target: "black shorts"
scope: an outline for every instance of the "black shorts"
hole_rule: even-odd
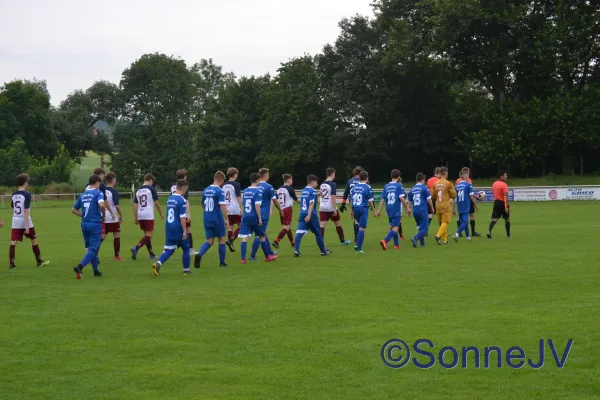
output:
[[[476,209],[475,211],[475,206],[473,202],[471,200],[470,205],[470,213],[471,215],[475,213]]]
[[[504,201],[499,200],[495,200],[494,202],[492,214],[491,218],[494,219],[504,218],[506,220],[510,219],[509,218],[509,211],[505,211],[505,205]]]

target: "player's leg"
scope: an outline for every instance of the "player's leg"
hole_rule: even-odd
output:
[[[189,242],[189,240],[184,240],[186,241],[181,240],[179,244],[179,248],[180,246],[182,250],[182,263],[183,271],[184,275],[191,275],[190,269],[191,261],[191,250]]]
[[[442,214],[440,213],[436,213],[436,215],[439,226],[438,230],[435,236],[435,239],[438,244],[441,244],[440,241],[442,237],[443,233],[442,228]]]
[[[49,262],[47,261],[42,260],[38,241],[37,240],[37,236],[35,230],[35,228],[30,228],[29,232],[30,233],[26,235],[31,241],[32,247],[32,251],[35,257],[36,261],[38,267],[45,266],[49,264]]]
[[[334,222],[340,243],[340,245],[344,246],[348,245],[352,242],[350,241],[345,239],[345,236],[343,228],[341,222],[341,216],[339,212],[331,217],[331,220]]]
[[[219,232],[216,233],[221,236],[218,237],[219,242],[219,246],[218,248],[220,267],[227,267],[227,265],[225,261],[226,255],[226,245],[227,239],[226,232],[224,224],[219,227]]]
[[[321,236],[324,237],[325,229],[327,223],[331,216],[330,212],[319,211],[319,224]]]
[[[137,259],[137,254],[140,249],[145,246],[149,238],[146,235],[146,221],[144,220],[140,220],[139,219],[138,224],[140,228],[144,233],[144,234],[137,244],[131,248],[132,257],[133,261]]]
[[[362,248],[364,242],[366,227],[367,229],[368,215],[368,209],[364,209],[359,212],[357,221],[359,229],[357,235],[357,243],[355,248],[358,253],[361,254],[363,253]]]
[[[320,222],[317,217],[312,217],[308,224],[310,231],[314,233],[316,240],[317,245],[321,253],[321,255],[325,256],[331,254],[331,251],[326,249],[323,238],[321,234]]]
[[[167,239],[165,242],[165,245],[163,251],[155,265],[160,266],[169,260],[169,259],[174,253],[177,248],[177,246],[174,242]]]
[[[205,236],[206,240],[201,247],[198,252],[195,256],[194,263],[194,268],[200,268],[201,264],[202,257],[206,254],[214,242],[214,238],[219,236],[217,233],[217,227],[205,227]]]
[[[277,237],[273,243],[273,247],[279,249],[279,242],[287,235],[291,228],[291,212],[291,208],[287,208],[282,211],[280,221],[282,228]],[[293,239],[290,241],[293,242]]]
[[[16,267],[15,261],[16,257],[16,243],[23,240],[24,232],[24,230],[18,229],[12,229],[11,232],[11,240],[9,250],[9,268],[12,268],[11,269]]]
[[[241,263],[246,265],[246,257],[247,251],[248,241],[252,234],[252,233],[256,231],[257,227],[246,225],[243,224],[240,228],[239,235],[238,235],[242,240],[240,249],[241,253]]]
[[[115,232],[113,232],[113,241],[114,259],[117,260],[122,261],[123,259],[120,255],[120,249],[121,245],[120,240],[121,242],[120,227],[119,230]]]
[[[256,236],[252,246],[250,258],[252,260],[256,260],[256,254],[258,250],[261,245],[260,237]],[[263,219],[263,222],[260,228],[262,233],[267,237],[267,245],[269,249],[269,254],[273,254],[270,244],[268,241],[267,228],[268,228],[269,220],[267,219]]]
[[[189,251],[188,251],[190,255],[194,255],[195,253],[193,243],[193,237],[192,230],[191,221],[188,220],[186,223],[187,240],[188,242]]]
[[[470,222],[469,220],[470,225],[471,231],[470,230],[471,236],[477,237],[482,235],[476,231],[475,229],[476,221],[476,211],[475,206],[472,202],[470,205]]]
[[[509,212],[505,211],[503,217],[505,220],[505,226],[507,238],[510,238],[511,236],[511,228]]]
[[[491,239],[492,237],[491,233],[493,229],[499,218],[501,218],[504,213],[504,202],[502,201],[495,200],[494,202],[491,219],[487,234],[487,237]]]
[[[397,235],[398,229],[397,227],[400,221],[396,218],[390,217],[389,219],[389,223],[390,229],[387,233],[385,237],[380,242],[380,244],[383,250],[387,250],[387,243],[389,242]]]

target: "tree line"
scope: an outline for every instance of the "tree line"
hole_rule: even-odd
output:
[[[600,170],[599,151],[600,93],[600,18],[598,1],[570,0],[375,0],[373,18],[357,15],[339,21],[340,33],[335,43],[325,45],[320,54],[300,56],[282,64],[275,76],[236,77],[208,58],[189,66],[181,59],[163,54],[144,54],[123,71],[120,85],[99,81],[86,90],[75,91],[56,108],[50,107],[44,82],[10,82],[0,91],[0,140],[3,146],[20,145],[32,157],[45,157],[49,165],[55,157],[68,155],[76,163],[87,149],[109,154],[112,166],[123,182],[139,182],[143,173],[152,172],[163,186],[171,184],[175,169],[188,168],[194,190],[210,182],[215,170],[236,166],[244,177],[266,165],[274,174],[291,173],[299,180],[310,173],[322,173],[329,165],[346,175],[358,164],[370,171],[372,181],[386,181],[391,168],[400,168],[408,180],[418,172],[429,173],[433,166],[446,165],[455,170],[469,165],[475,176],[489,177],[506,168],[514,175],[573,174]],[[92,136],[89,128],[101,120],[103,134]]]

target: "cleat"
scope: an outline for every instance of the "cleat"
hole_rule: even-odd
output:
[[[509,235],[507,235],[506,238],[509,239],[512,237]]]
[[[487,236],[488,239],[492,239],[492,237],[491,232],[487,232],[486,236]]]
[[[292,248],[295,248],[295,243],[292,242],[290,243]]]
[[[474,237],[478,237],[482,236],[482,234],[477,232],[475,232],[471,235]]]
[[[100,260],[98,256],[97,259],[97,264],[100,265]]]
[[[394,246],[395,251],[396,250],[400,250],[400,246],[398,245],[399,246]]]
[[[82,270],[79,266],[75,266],[77,267],[74,267],[74,271],[76,274],[76,278],[77,280],[81,280],[82,278]]]
[[[50,261],[42,261],[38,263],[37,262],[37,267],[45,267],[49,265],[50,263]]]
[[[219,267],[228,267],[228,264],[226,263],[221,263],[220,262]]]
[[[449,241],[447,241],[443,242],[444,245],[448,245],[449,243]]]
[[[255,257],[250,257],[249,260],[252,261],[257,261],[257,258]]]
[[[198,253],[192,248],[189,249],[190,256],[194,256]]]
[[[10,264],[9,267],[9,269],[13,269],[17,267],[16,266],[15,264]]]
[[[138,248],[134,246],[134,247],[131,248],[132,257],[132,261],[133,260],[135,261],[137,257],[138,249]]]
[[[435,236],[435,240],[437,244],[437,245],[441,245],[441,239],[439,237]]]
[[[321,253],[321,256],[327,256],[332,254],[332,251],[328,249],[326,249],[325,253]]]
[[[294,252],[294,257],[300,257],[300,253],[297,251]]]
[[[243,259],[242,261],[241,259],[241,264],[245,264],[243,265],[247,264],[247,260]]]
[[[183,273],[184,276],[190,276],[195,274],[192,271],[188,270],[184,270]]]
[[[264,260],[267,262],[269,262],[274,261],[278,259],[278,255],[274,254],[270,255]]]
[[[356,244],[354,247],[355,252],[356,251],[358,251],[358,247]]]
[[[411,238],[411,241],[414,248],[417,248],[417,241],[416,237],[412,237],[414,238]]]
[[[340,243],[341,246],[346,246],[351,244],[352,242],[349,240],[345,240],[341,242]]]
[[[278,241],[274,241],[273,243],[272,241],[272,247],[277,248],[275,249],[279,249],[279,245]]]
[[[428,237],[428,233],[427,233],[423,236]]]
[[[360,250],[357,250],[356,253],[359,254],[364,254],[364,251]]]
[[[405,240],[404,236],[400,236],[400,240]]]
[[[387,242],[386,244],[385,240],[381,240],[380,243],[381,246],[384,251],[388,250],[387,249]]]
[[[471,241],[471,237],[466,237],[467,242],[468,241]]]
[[[152,265],[153,275],[157,277],[161,276],[160,275],[161,262],[157,262]]]
[[[123,257],[119,256],[115,256],[114,259],[114,261],[125,261],[125,259]]]
[[[154,253],[150,253],[149,258],[151,260],[153,260],[157,258],[157,257]]]
[[[226,243],[227,247],[228,247],[230,252],[235,252],[235,247],[234,249],[233,241],[229,240]]]
[[[196,254],[194,260],[194,267],[196,268],[200,268],[201,264],[202,256],[200,254]]]
[[[94,277],[100,277],[104,275],[99,271],[95,271],[94,273]]]
[[[462,237],[462,235],[458,236],[455,235],[453,238],[454,242],[457,243],[458,243],[459,236],[460,237]]]

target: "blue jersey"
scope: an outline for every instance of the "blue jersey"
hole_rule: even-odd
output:
[[[276,193],[271,185],[266,182],[261,181],[258,186],[258,187],[261,192],[262,197],[261,210],[261,216],[263,220],[268,220],[270,216],[271,206],[272,200],[277,199]]]
[[[350,193],[352,208],[369,208],[369,202],[373,200],[373,194],[370,185],[363,183],[359,183],[354,185]]]
[[[99,204],[104,202],[104,194],[96,189],[89,189],[81,194],[73,207],[74,209],[81,210],[82,214],[82,222],[88,222],[101,223],[102,219],[102,215],[101,210]]]
[[[181,218],[187,218],[187,202],[185,198],[178,194],[173,194],[168,199],[166,205],[166,213],[167,217],[165,227],[165,236],[167,240],[181,240],[184,232],[181,222]]]
[[[211,185],[203,191],[202,201],[204,208],[203,218],[205,227],[213,227],[224,223],[224,219],[220,205],[225,205],[225,199],[223,190],[218,185]]]
[[[343,196],[343,199],[346,200],[349,196],[351,191],[354,186],[360,183],[360,179],[358,176],[354,176],[348,180],[346,184],[345,189]]]
[[[308,215],[308,211],[311,203],[314,204],[311,215],[317,216],[317,212],[316,201],[318,194],[316,190],[311,187],[307,186],[302,191],[300,195],[300,207],[299,220],[303,220]]]
[[[457,184],[455,188],[457,195],[456,197],[458,212],[460,214],[470,213],[471,201],[471,196],[474,194],[472,185],[467,181],[463,180]]]
[[[255,207],[258,203],[259,207],[262,203],[262,193],[258,187],[249,187],[244,190],[242,194],[242,202],[243,206],[242,217],[242,225],[258,225],[258,216]]]
[[[422,184],[416,184],[410,191],[408,195],[408,201],[413,204],[413,213],[416,215],[421,215],[428,214],[429,210],[428,205],[428,200],[431,199],[431,194],[429,190],[426,185]]]
[[[402,202],[399,200],[405,196],[405,192],[402,184],[398,182],[390,182],[384,186],[382,194],[384,200],[386,205],[386,210],[388,217],[392,218],[396,218],[402,216]]]

